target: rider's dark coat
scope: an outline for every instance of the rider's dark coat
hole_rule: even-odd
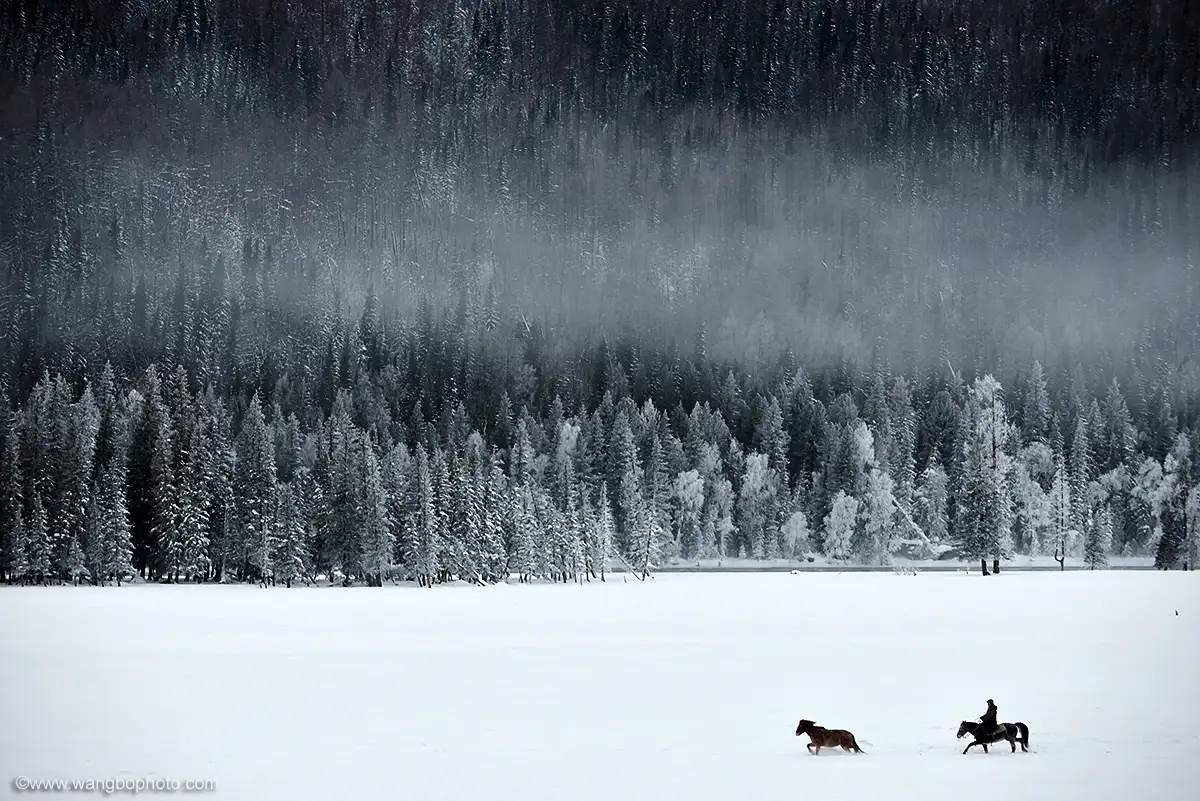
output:
[[[997,719],[998,712],[997,708],[993,702],[989,701],[987,712],[980,718],[982,726],[982,733],[986,734],[997,730],[999,726]]]

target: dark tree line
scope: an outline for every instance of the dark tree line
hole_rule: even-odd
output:
[[[21,397],[44,371],[98,370],[106,359],[133,375],[160,358],[163,309],[195,313],[169,334],[179,360],[190,332],[230,325],[236,340],[204,343],[206,380],[220,363],[256,382],[264,357],[332,338],[334,325],[358,314],[372,286],[385,313],[412,318],[424,302],[451,307],[463,291],[491,293],[503,314],[520,313],[584,348],[622,333],[662,348],[670,333],[708,327],[713,354],[755,369],[789,347],[805,365],[848,359],[909,371],[943,359],[1010,383],[1037,358],[1050,370],[1082,359],[1118,371],[1141,342],[1198,382],[1196,123],[1198,14],[1186,3],[934,3],[923,0],[839,3],[572,1],[356,2],[184,0],[162,3],[13,0],[0,8],[0,170],[0,358]],[[220,309],[228,279],[237,302]]]

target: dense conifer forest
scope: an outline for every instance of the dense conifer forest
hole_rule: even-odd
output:
[[[1057,554],[1099,568],[1115,555],[1148,555],[1166,569],[1200,560],[1200,160],[1196,157],[1200,19],[1193,3],[1000,3],[557,0],[408,1],[234,0],[11,0],[0,7],[0,578],[11,582],[258,581],[291,586],[321,576],[348,583],[601,579],[615,564],[643,575],[674,559],[823,557],[866,565],[953,549],[964,559]]]

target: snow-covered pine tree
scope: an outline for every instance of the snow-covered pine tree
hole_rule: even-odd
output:
[[[533,482],[526,482],[515,486],[516,493],[514,511],[514,550],[512,562],[520,577],[521,582],[527,583],[543,576],[542,567],[545,561],[542,549],[545,540],[543,528],[543,522],[538,509],[537,488]]]
[[[916,418],[912,406],[911,390],[907,381],[902,377],[895,377],[889,396],[889,408],[892,435],[888,462],[894,482],[894,494],[897,502],[902,509],[911,514],[913,510],[913,499],[916,479],[915,468]]]
[[[1019,547],[1031,555],[1043,553],[1049,536],[1050,520],[1049,498],[1037,480],[1031,475],[1027,462],[1023,459],[1016,464],[1014,471],[1014,500],[1016,508],[1015,528],[1019,533]],[[1046,448],[1042,443],[1035,443],[1026,448]]]
[[[714,492],[709,488],[705,495],[705,502],[701,514],[697,536],[697,551],[694,558],[703,559],[714,558],[717,554],[717,509],[714,500]]]
[[[824,522],[823,548],[826,556],[839,561],[843,561],[849,558],[852,551],[852,540],[858,517],[860,503],[855,497],[839,489],[833,500],[832,507]]]
[[[71,507],[67,522],[67,535],[71,540],[68,552],[69,572],[77,581],[83,575],[80,570],[86,566],[85,550],[87,539],[88,511],[92,504],[95,482],[96,457],[100,424],[100,412],[89,384],[73,407],[72,441],[68,464],[71,471],[67,501]]]
[[[625,412],[617,411],[613,426],[608,475],[609,486],[614,489],[613,510],[617,548],[624,554],[631,553],[634,537],[632,526],[634,512],[641,504],[641,473],[631,426]]]
[[[1163,461],[1162,479],[1159,483],[1155,497],[1160,532],[1157,538],[1155,565],[1168,570],[1182,564],[1185,557],[1187,545],[1187,507],[1188,481],[1190,474],[1191,451],[1190,442],[1186,433],[1180,432],[1175,436],[1170,450]]]
[[[965,436],[961,443],[962,449],[961,492],[958,499],[957,537],[962,555],[969,560],[1006,558],[1012,550],[1012,458],[1009,451],[1013,436],[1013,429],[1007,418],[1002,387],[991,375],[985,375],[974,382],[968,395]]]
[[[631,543],[628,561],[633,570],[644,580],[648,578],[649,574],[663,563],[663,557],[670,534],[661,526],[659,521],[651,512],[642,498],[638,497],[630,515],[630,525]]]
[[[107,581],[115,581],[120,587],[121,582],[134,575],[133,555],[134,549],[126,495],[126,474],[124,458],[117,455],[101,473],[99,490],[100,496],[101,536],[104,543],[104,566],[102,574]]]
[[[1119,466],[1128,464],[1136,449],[1137,433],[1133,425],[1130,413],[1116,377],[1112,377],[1104,402],[1105,439],[1107,458],[1103,466],[1106,471],[1111,471]]]
[[[41,584],[48,582],[52,577],[51,551],[46,510],[43,504],[40,492],[34,491],[30,519],[27,531],[27,572],[34,583]]]
[[[541,579],[559,580],[558,570],[564,547],[563,531],[564,525],[561,513],[546,490],[539,481],[533,481],[531,489],[533,504],[532,516],[535,522],[533,529],[533,548],[535,563],[534,576]]]
[[[772,528],[775,496],[775,486],[766,454],[752,452],[747,456],[736,507],[738,525],[741,536],[741,546],[749,557],[757,559],[771,559],[777,555],[776,543],[777,531],[767,529]]]
[[[1164,462],[1164,473],[1170,473],[1174,486],[1174,492],[1186,496],[1188,485],[1196,474],[1190,438],[1186,432],[1181,432],[1176,435],[1167,458]]]
[[[182,559],[182,543],[179,528],[181,507],[174,467],[174,447],[169,416],[164,412],[151,412],[154,416],[162,418],[156,425],[151,465],[153,511],[151,532],[156,556],[151,573],[154,577],[165,576],[172,580],[178,580]]]
[[[849,452],[852,466],[849,481],[846,487],[847,491],[859,496],[865,492],[867,480],[867,470],[877,465],[875,454],[875,437],[865,422],[857,419],[848,430],[849,440]]]
[[[1070,475],[1072,503],[1072,526],[1077,532],[1085,533],[1091,529],[1090,515],[1092,506],[1088,502],[1087,489],[1094,477],[1091,449],[1091,438],[1086,417],[1080,413],[1076,423],[1071,449]]]
[[[719,558],[729,556],[739,537],[738,531],[733,517],[734,511],[734,495],[732,483],[725,476],[716,476],[711,483],[710,501],[713,511],[714,530],[711,539],[713,554]]]
[[[170,414],[172,435],[176,460],[173,466],[176,472],[180,472],[182,457],[191,438],[192,428],[198,418],[199,411],[197,405],[190,392],[187,370],[182,363],[177,363],[174,371],[163,387],[163,397]]]
[[[933,449],[926,467],[922,474],[921,481],[916,494],[916,515],[918,522],[931,544],[936,545],[943,543],[948,539],[949,510],[948,476],[940,463],[937,449]]]
[[[466,437],[464,433],[463,442],[464,452],[460,454],[453,451],[447,453],[448,486],[446,494],[448,539],[455,544],[453,550],[456,554],[456,564],[450,571],[461,579],[469,582],[482,583],[477,564],[478,529],[479,525],[475,513],[474,489],[471,482],[471,471],[465,455]]]
[[[588,543],[587,557],[590,575],[604,581],[613,547],[614,527],[606,482],[601,481],[596,510],[591,516],[592,526]]]
[[[1053,460],[1048,447],[1041,443],[1032,443],[1018,448],[1012,467],[1010,478],[1012,503],[1012,536],[1015,550],[1029,554],[1031,548],[1039,541],[1042,532],[1038,529],[1035,518],[1039,510],[1038,504],[1044,493],[1035,475],[1039,475],[1041,470],[1049,471]],[[1047,459],[1046,464],[1041,463],[1043,458]]]
[[[357,433],[350,416],[350,397],[343,391],[338,391],[326,430],[327,446],[323,443],[318,463],[322,481],[325,485],[319,519],[321,546],[320,560],[331,575],[336,572],[341,574],[343,584],[348,585],[351,577],[360,574],[358,560],[361,550],[359,522],[359,490],[356,441]]]
[[[414,559],[411,568],[420,586],[431,587],[437,579],[442,569],[440,559],[441,549],[435,481],[428,453],[424,445],[416,448],[417,504]]]
[[[993,548],[992,525],[995,521],[995,500],[984,459],[984,454],[979,444],[972,437],[967,443],[960,474],[961,488],[956,499],[957,507],[955,535],[959,552],[963,558],[969,561],[986,560]]]
[[[1163,493],[1164,475],[1161,464],[1152,456],[1145,456],[1138,465],[1129,494],[1129,515],[1126,522],[1126,538],[1135,552],[1151,551],[1157,547],[1161,534],[1159,523]]]
[[[570,420],[559,420],[557,431],[555,433],[555,448],[553,457],[554,497],[555,502],[565,509],[567,496],[566,473],[569,466],[573,468],[574,456],[580,437],[581,429]]]
[[[536,513],[541,523],[541,545],[538,549],[540,570],[539,574],[557,583],[566,581],[569,526],[565,515],[543,487],[537,486],[535,492]]]
[[[451,480],[450,456],[439,445],[435,443],[430,461],[430,466],[433,482],[434,499],[433,508],[439,546],[439,581],[444,582],[464,578],[467,570],[465,549],[466,545],[462,530],[456,524],[453,516],[454,490]]]
[[[530,436],[528,425],[523,416],[517,423],[513,445],[509,460],[510,476],[514,483],[523,484],[531,480],[534,472],[534,462],[536,455]]]
[[[260,581],[268,581],[271,570],[271,535],[276,472],[273,438],[268,431],[257,391],[252,397],[244,416],[237,444],[233,490],[238,516],[237,536],[241,544],[240,555],[245,578],[253,577]]]
[[[1126,519],[1130,512],[1129,503],[1129,491],[1132,485],[1127,466],[1123,463],[1099,476],[1098,482],[1103,488],[1110,511],[1113,536],[1112,554],[1121,553],[1125,548]]]
[[[90,499],[85,520],[84,563],[93,584],[102,585],[106,583],[104,573],[104,540],[100,508],[101,501],[99,480],[90,494]]]
[[[1050,422],[1050,402],[1041,362],[1035,360],[1025,392],[1022,420],[1022,438],[1025,443],[1047,442],[1046,432]]]
[[[85,557],[83,546],[79,534],[72,534],[64,567],[67,579],[77,585],[89,579],[90,576]]]
[[[878,468],[869,470],[866,492],[860,513],[863,518],[863,538],[856,549],[858,557],[867,564],[885,566],[891,564],[891,556],[898,544],[898,536],[895,522],[896,512],[896,503],[893,493],[894,482],[887,472]]]
[[[766,456],[768,460],[768,466],[779,474],[786,475],[788,468],[788,458],[789,436],[785,428],[782,410],[777,398],[772,395],[766,404],[761,416],[757,421],[752,442],[753,449]]]
[[[1112,539],[1112,516],[1107,504],[1103,504],[1092,513],[1090,525],[1086,535],[1084,547],[1084,563],[1090,570],[1106,568],[1108,564],[1108,555],[1111,549]]]
[[[360,439],[362,495],[362,548],[361,565],[364,577],[369,586],[382,586],[383,580],[391,576],[395,543],[380,466],[374,448],[364,434]]]
[[[71,392],[61,375],[53,376],[46,370],[33,390],[22,431],[27,440],[27,489],[41,497],[49,565],[41,574],[41,581],[48,581],[55,576],[65,577],[65,562],[74,521],[74,506],[71,496],[73,470],[71,469],[72,439]],[[27,528],[31,547],[39,547],[34,540],[32,509]],[[30,570],[38,573],[32,552]]]
[[[388,518],[392,526],[396,558],[406,574],[411,577],[417,549],[416,536],[417,499],[415,465],[407,445],[401,441],[394,444],[388,451],[381,466],[382,477],[388,508]]]
[[[23,500],[23,481],[20,458],[20,442],[16,426],[12,424],[4,444],[2,478],[0,485],[0,531],[3,537],[0,553],[0,577],[11,581],[23,579],[28,575],[28,538],[24,521]],[[9,414],[5,408],[0,413]]]
[[[1049,499],[1049,529],[1052,541],[1043,544],[1043,551],[1058,551],[1064,556],[1074,554],[1079,537],[1072,524],[1072,496],[1070,483],[1063,457],[1060,453],[1056,459],[1056,464]]]
[[[292,482],[279,482],[276,486],[274,513],[274,529],[272,541],[275,550],[272,555],[272,563],[276,580],[290,589],[292,582],[304,579],[308,575],[309,563],[308,528]]]
[[[208,420],[197,420],[192,426],[189,441],[184,453],[178,483],[179,514],[177,531],[179,547],[175,567],[177,574],[187,580],[202,581],[211,575],[210,542],[210,518],[211,500],[209,493],[213,479],[211,465],[212,455],[207,434]]]
[[[505,547],[505,525],[506,509],[510,506],[508,485],[497,454],[493,453],[489,466],[480,462],[477,482],[486,489],[481,514],[483,544],[482,562],[485,580],[493,582],[507,581],[509,576],[508,554]]]
[[[890,411],[883,372],[875,371],[871,378],[864,411],[864,422],[872,434],[874,454],[871,464],[890,473],[891,468],[890,461],[893,437]]]
[[[485,520],[488,488],[488,479],[486,471],[486,460],[482,435],[472,429],[467,436],[464,447],[464,456],[459,462],[459,476],[456,482],[462,495],[461,499],[463,520],[466,533],[468,557],[471,567],[470,580],[487,583],[494,580],[495,547],[500,543],[493,538],[494,532],[490,531]]]
[[[567,496],[563,514],[563,521],[565,528],[565,551],[563,561],[566,579],[578,583],[586,570],[585,544],[587,536],[585,525],[585,515],[583,508],[586,502],[581,493],[572,462],[568,462],[564,478]]]
[[[1160,532],[1155,552],[1155,567],[1168,570],[1181,566],[1186,546],[1186,526],[1185,509],[1178,495],[1172,495],[1164,500],[1159,516],[1159,524]]]
[[[649,430],[649,443],[643,476],[643,497],[647,513],[653,518],[655,526],[666,534],[663,544],[664,549],[670,549],[674,539],[671,535],[671,505],[672,483],[669,477],[661,438],[656,427]]]
[[[1200,484],[1196,484],[1188,494],[1185,508],[1186,524],[1186,538],[1184,552],[1184,557],[1189,569],[1194,570],[1200,567]]]
[[[209,499],[209,556],[214,580],[225,582],[234,561],[236,540],[235,533],[237,515],[234,506],[233,486],[236,451],[233,444],[232,425],[229,412],[210,384],[203,394],[202,413],[208,423],[209,483],[206,494]],[[320,508],[318,486],[311,495],[316,509]]]
[[[696,559],[702,547],[701,513],[705,502],[704,483],[698,470],[686,470],[677,475],[674,486],[674,499],[676,526],[680,539],[681,555],[686,559]]]

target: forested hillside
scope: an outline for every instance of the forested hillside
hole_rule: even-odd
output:
[[[1112,553],[1154,554],[1162,567],[1196,563],[1200,537],[1200,162],[1196,158],[1200,17],[1188,3],[1004,3],[504,0],[426,2],[15,0],[0,5],[0,573],[8,580],[156,578],[294,581],[321,573],[371,584],[393,575],[423,580],[599,576],[616,559],[637,569],[673,558],[807,555],[879,564],[898,551],[952,544],[966,557],[1064,551],[1099,567]]]

